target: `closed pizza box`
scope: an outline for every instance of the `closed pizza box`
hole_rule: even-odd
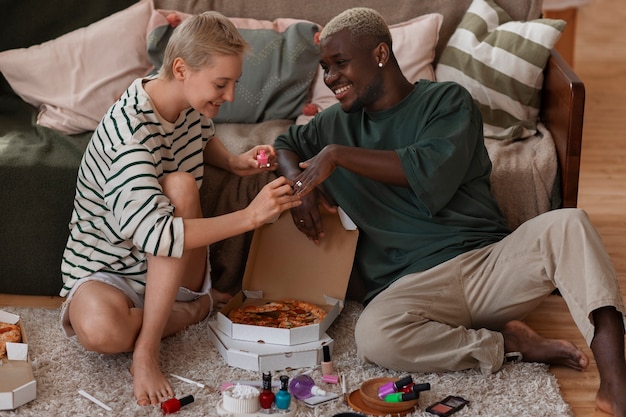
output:
[[[332,213],[322,213],[325,237],[317,244],[310,240],[296,228],[289,212],[284,212],[277,221],[263,226],[254,232],[242,283],[242,291],[234,296],[230,301],[217,315],[217,324],[220,331],[230,339],[284,345],[294,345],[319,341],[324,338],[326,331],[342,310],[353,263],[357,243],[358,231],[348,217],[340,209],[340,214]],[[284,299],[294,299],[313,303],[325,310],[327,314],[322,322],[305,326],[285,329],[233,323],[228,317],[230,310],[247,305],[257,305]]]
[[[22,322],[19,316],[2,310],[0,310],[0,322],[16,324],[21,328],[22,343],[18,343],[8,346],[9,352],[0,358],[1,362],[0,369],[0,410],[12,410],[35,399],[36,397],[36,381],[33,374],[31,361],[28,358],[28,347],[26,333]]]
[[[209,334],[211,342],[218,350],[228,365],[246,370],[262,372],[283,370],[288,368],[295,369],[320,365],[323,356],[323,346],[328,345],[332,351],[334,340],[326,334],[319,340],[312,342],[289,346],[231,339],[219,330],[217,321],[211,321],[209,325]]]

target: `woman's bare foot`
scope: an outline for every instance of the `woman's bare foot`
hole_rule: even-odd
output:
[[[215,309],[222,301],[226,296],[231,297],[230,295],[218,292],[215,296],[215,290],[211,290],[211,296],[207,295],[203,295],[192,301],[177,301],[173,304],[171,313],[163,333],[163,337],[171,336],[193,324],[198,323],[203,320],[211,313],[211,308]]]
[[[504,344],[505,352],[521,352],[523,356],[523,360],[529,362],[539,362],[543,363],[564,365],[579,371],[583,371],[588,365],[589,361],[586,355],[572,343],[566,340],[552,339],[548,339],[541,336],[521,321],[514,320],[507,323],[502,331],[504,338]]]
[[[222,308],[232,297],[230,294],[216,290],[216,289],[212,288],[211,290],[211,294],[213,301],[213,310],[218,310]]]
[[[169,382],[164,376],[161,371],[158,356],[145,354],[136,350],[133,355],[133,361],[129,371],[133,377],[134,395],[139,405],[143,406],[152,404],[155,405],[173,397],[174,393]]]

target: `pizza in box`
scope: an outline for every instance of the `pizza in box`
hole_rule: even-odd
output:
[[[279,328],[294,328],[318,323],[323,320],[327,313],[326,311],[314,304],[305,301],[286,299],[285,300],[273,301],[260,305],[248,305],[233,309],[228,314],[229,319],[234,323]]]
[[[17,343],[21,342],[21,334],[20,327],[17,325],[8,323],[0,322],[0,359],[6,355],[6,343],[9,342]]]

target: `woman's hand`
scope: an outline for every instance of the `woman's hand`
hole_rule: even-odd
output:
[[[282,212],[302,205],[301,198],[293,194],[292,182],[284,177],[279,177],[264,186],[258,194],[245,210],[247,211],[252,218],[255,228],[272,221],[279,217]]]
[[[277,158],[273,146],[269,145],[259,145],[245,152],[235,156],[230,160],[229,165],[231,172],[240,176],[244,176],[258,174],[265,171],[275,171],[277,168]],[[267,159],[267,163],[262,163],[260,155],[264,154]]]

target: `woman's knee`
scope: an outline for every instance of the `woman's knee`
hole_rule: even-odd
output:
[[[161,180],[161,184],[164,194],[168,197],[170,201],[176,208],[176,215],[187,218],[196,217],[200,216],[200,205],[199,192],[195,177],[188,173],[184,172],[175,172],[167,175]]]
[[[77,336],[79,342],[87,350],[102,353],[120,353],[132,350],[136,338],[142,323],[142,315],[141,310],[132,307],[130,300],[119,290],[107,284],[96,281],[89,281],[80,285],[69,302],[67,312],[70,324]]]
[[[92,317],[83,325],[74,326],[77,336],[79,342],[86,350],[101,353],[110,354],[128,352],[133,350],[135,340],[138,334],[138,330],[127,325],[121,326],[119,321],[114,320],[110,317]]]

